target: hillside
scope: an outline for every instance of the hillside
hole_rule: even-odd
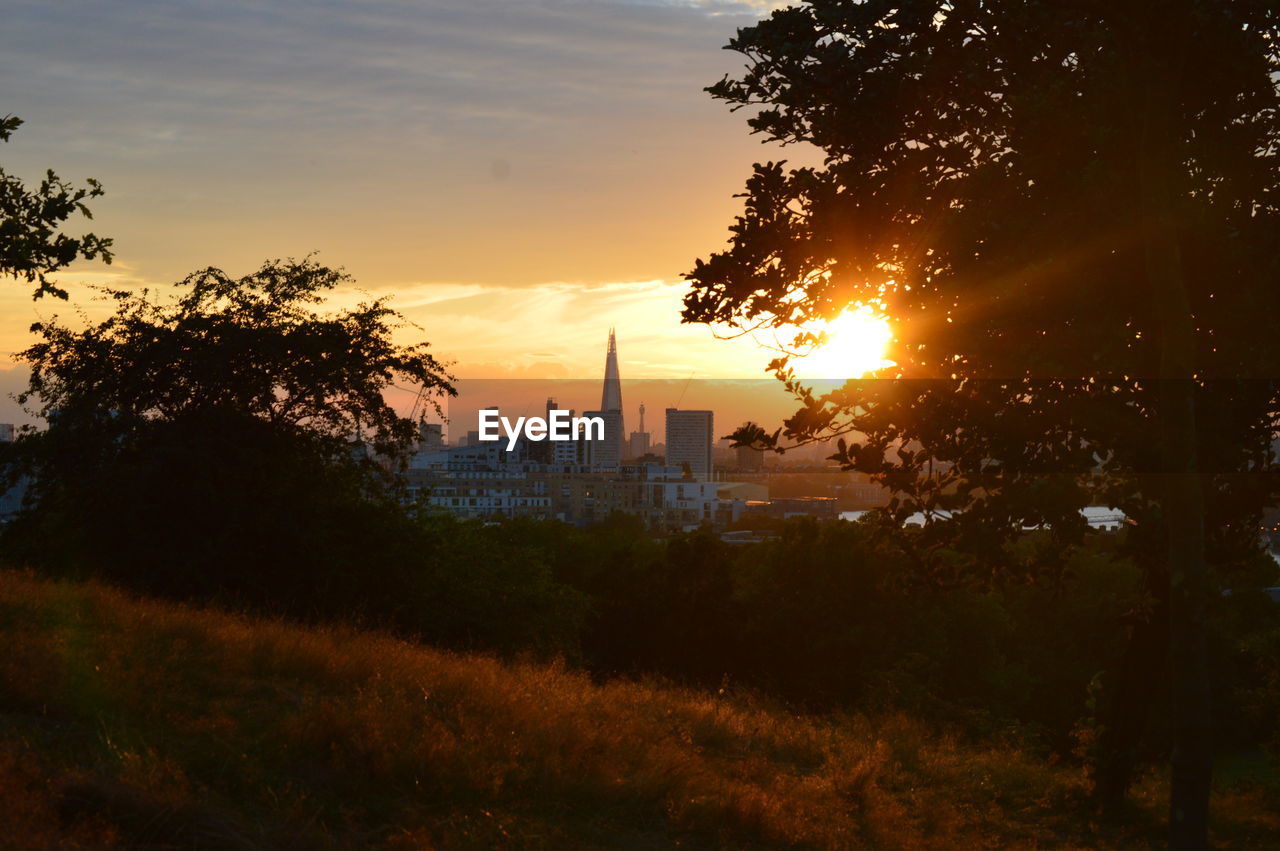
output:
[[[133,598],[97,584],[54,583],[3,570],[0,589],[0,788],[16,848],[625,847],[781,847],[1120,846],[1158,836],[1159,780],[1144,781],[1131,827],[1099,833],[1077,816],[1085,782],[1074,769],[1049,768],[1011,747],[967,747],[905,719],[804,719],[746,698],[633,682],[596,683],[564,668],[445,653],[365,631],[312,629]],[[1217,796],[1218,838],[1232,845],[1280,844],[1280,815],[1263,807],[1268,788],[1244,782]]]

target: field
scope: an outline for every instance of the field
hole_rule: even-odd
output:
[[[1125,826],[1098,826],[1086,816],[1087,781],[1077,767],[1050,764],[1010,743],[967,744],[904,717],[802,717],[746,695],[696,692],[661,683],[593,680],[563,667],[448,653],[353,629],[317,629],[134,598],[98,584],[48,582],[17,571],[1,571],[0,593],[0,798],[5,801],[8,848],[446,848],[879,847],[1139,847],[1159,841],[1163,784],[1158,774],[1144,778]],[[1215,833],[1223,847],[1280,847],[1280,793],[1273,776],[1244,765],[1215,794]]]

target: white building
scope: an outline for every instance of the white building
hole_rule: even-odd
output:
[[[682,480],[669,480],[647,481],[644,485],[648,495],[649,502],[668,511],[679,512],[690,521],[682,524],[686,529],[696,528],[705,523],[714,523],[720,503],[717,482]]]

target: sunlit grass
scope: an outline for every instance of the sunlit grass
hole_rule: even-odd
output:
[[[135,599],[96,584],[50,583],[14,571],[0,576],[0,791],[16,802],[28,847],[109,847],[112,843],[188,847],[667,847],[808,847],[1117,846],[1156,835],[1161,782],[1146,783],[1131,827],[1099,834],[1082,815],[1083,779],[1076,769],[1048,764],[1011,746],[968,747],[907,718],[810,718],[748,699],[625,680],[601,684],[559,665],[511,664],[424,648],[374,633],[340,629],[314,629]],[[1232,817],[1232,837],[1277,838],[1280,826],[1247,788],[1218,802]]]

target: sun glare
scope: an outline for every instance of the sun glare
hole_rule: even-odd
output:
[[[834,319],[808,328],[814,333],[822,332],[827,335],[826,342],[794,361],[796,373],[802,377],[843,379],[860,377],[894,363],[884,358],[893,335],[888,320],[866,305],[846,312]]]

